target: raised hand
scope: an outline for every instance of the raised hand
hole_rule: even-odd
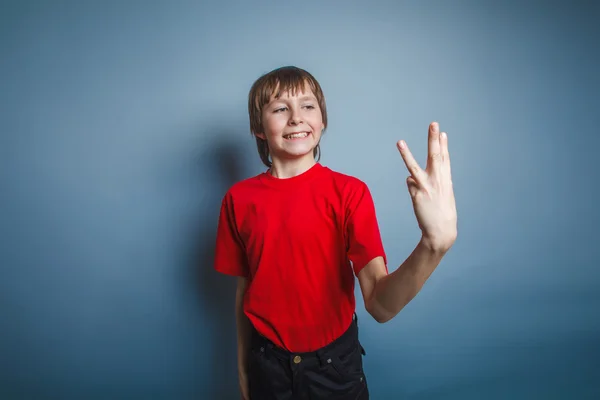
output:
[[[410,174],[406,180],[417,220],[423,236],[423,242],[434,251],[445,252],[450,249],[457,237],[457,213],[451,175],[450,159],[448,149],[448,139],[445,133],[440,133],[438,124],[434,122],[429,125],[428,142],[428,154],[426,170],[421,169],[405,142],[401,140],[396,144]]]

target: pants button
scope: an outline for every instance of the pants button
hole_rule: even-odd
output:
[[[301,361],[302,360],[300,356],[299,357],[298,355],[294,357],[293,360],[293,361],[295,364],[299,364]]]

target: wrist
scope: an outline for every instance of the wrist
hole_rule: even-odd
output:
[[[452,241],[442,240],[436,239],[432,237],[426,235],[422,235],[417,247],[424,251],[432,256],[443,256],[449,250],[452,245]]]

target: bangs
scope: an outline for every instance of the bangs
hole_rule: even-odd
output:
[[[314,78],[305,72],[295,68],[288,68],[284,67],[274,71],[270,74],[264,77],[264,81],[257,85],[257,92],[254,98],[255,102],[254,106],[259,110],[274,99],[280,98],[282,94],[287,93],[293,96],[300,92],[304,92],[308,86],[316,97],[318,96]]]

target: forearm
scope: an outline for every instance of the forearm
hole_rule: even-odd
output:
[[[243,278],[239,278],[238,285],[236,292],[235,310],[236,318],[237,338],[238,372],[241,376],[247,373],[248,352],[250,348],[251,330],[250,322],[246,316],[243,309],[243,300],[246,289],[246,280]]]
[[[423,238],[418,244],[414,250],[396,271],[380,278],[375,285],[374,291],[372,296],[370,308],[373,315],[378,322],[387,322],[399,313],[418,293],[440,262],[443,257],[445,252],[432,248]]]

